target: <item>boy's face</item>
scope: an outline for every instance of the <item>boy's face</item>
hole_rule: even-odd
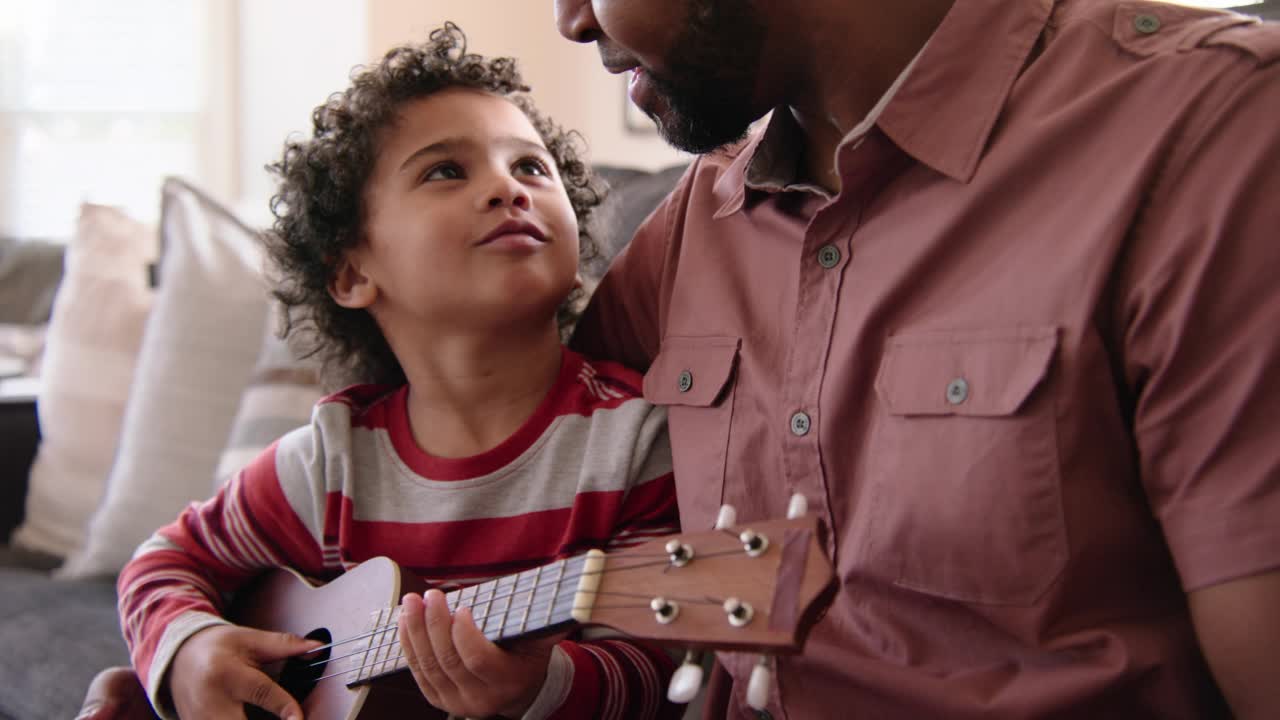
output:
[[[511,324],[528,329],[531,321],[554,323],[555,311],[574,286],[578,266],[579,240],[576,218],[553,158],[525,114],[507,99],[476,90],[450,89],[404,104],[396,121],[379,135],[378,155],[365,191],[365,239],[348,254],[349,271],[357,271],[376,292],[367,305],[394,346],[396,333],[463,333],[490,330]]]

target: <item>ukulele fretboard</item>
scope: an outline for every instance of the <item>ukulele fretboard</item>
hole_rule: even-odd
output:
[[[575,599],[588,564],[588,556],[580,555],[449,592],[446,597],[450,611],[470,607],[476,625],[488,639],[495,642],[554,629],[574,622]],[[397,606],[373,612],[366,645],[347,659],[351,662],[346,684],[355,685],[408,667],[398,639],[398,620],[401,607]]]

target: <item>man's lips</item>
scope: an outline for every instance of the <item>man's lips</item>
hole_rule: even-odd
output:
[[[488,244],[502,237],[517,235],[527,235],[542,243],[548,242],[545,234],[534,224],[522,221],[510,220],[497,226],[480,241],[478,245]]]

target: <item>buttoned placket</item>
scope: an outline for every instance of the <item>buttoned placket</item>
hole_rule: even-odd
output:
[[[834,335],[836,317],[846,267],[857,260],[857,236],[864,210],[902,167],[893,161],[904,157],[885,137],[874,133],[849,143],[840,150],[841,192],[816,210],[806,229],[800,254],[793,337],[782,389],[784,415],[776,420],[784,425],[783,467],[790,490],[806,495],[811,512],[820,512],[830,527],[836,527],[836,520],[828,503],[829,491],[822,464],[822,440],[839,432],[823,426],[820,402],[820,395]]]

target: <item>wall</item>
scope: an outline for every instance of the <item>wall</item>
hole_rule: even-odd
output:
[[[687,156],[670,148],[655,133],[637,134],[624,128],[625,77],[609,75],[601,66],[595,47],[568,42],[556,31],[551,0],[368,0],[368,46],[370,61],[395,44],[424,39],[432,29],[451,19],[466,32],[470,49],[484,55],[509,55],[517,58],[538,106],[563,126],[580,131],[589,143],[591,161],[655,169],[687,160]]]
[[[239,0],[238,5],[237,91],[235,116],[238,158],[237,210],[245,219],[258,223],[268,218],[268,202],[275,185],[265,166],[279,158],[285,138],[291,133],[310,134],[310,112],[331,94],[346,87],[351,68],[368,58],[366,24],[367,4],[377,4],[380,0],[268,0]]]

